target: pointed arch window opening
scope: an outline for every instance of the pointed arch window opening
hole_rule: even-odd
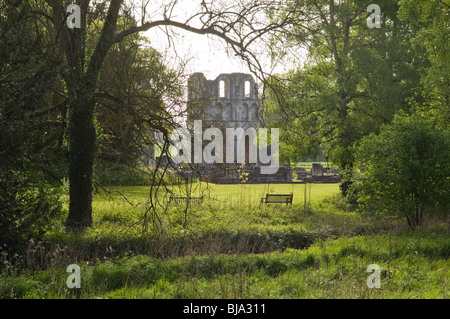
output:
[[[244,86],[244,94],[245,98],[250,98],[251,96],[251,84],[249,80],[246,80]]]
[[[221,98],[225,98],[226,90],[226,85],[224,80],[220,80],[219,83],[219,97]]]

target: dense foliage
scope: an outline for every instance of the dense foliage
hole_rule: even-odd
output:
[[[62,52],[54,23],[49,17],[51,9],[42,2],[0,0],[0,220],[0,242],[21,245],[26,239],[40,235],[54,222],[59,223],[63,217],[61,195],[66,193],[62,181],[68,179],[70,140],[69,132],[71,113],[69,107],[74,92],[69,90],[68,83],[74,79],[73,68],[67,70],[71,58]],[[151,142],[149,132],[158,128],[170,129],[173,115],[168,112],[181,95],[180,82],[180,73],[171,70],[164,65],[162,56],[149,46],[148,39],[135,35],[112,47],[99,78],[99,87],[95,94],[94,106],[97,116],[86,122],[92,125],[96,135],[95,142],[99,160],[96,164],[103,169],[97,171],[98,182],[109,166],[122,164],[134,167],[140,165],[144,148]],[[99,4],[90,8],[86,38],[87,53],[93,51],[105,19],[105,7]],[[134,23],[132,17],[125,13],[119,23],[119,31],[129,27]],[[80,164],[86,163],[87,158],[78,153],[75,159]],[[86,134],[90,129],[80,129],[77,134]],[[141,177],[141,181],[149,182],[150,178]]]
[[[57,70],[59,61],[54,56],[44,51],[47,44],[41,28],[37,28],[32,18],[32,6],[24,2],[18,7],[9,5],[9,1],[1,1],[0,6],[0,165],[0,242],[9,248],[19,246],[28,237],[42,234],[51,224],[52,218],[62,218],[59,191],[54,186],[55,178],[63,171],[61,157],[65,155],[62,146],[64,116],[60,106],[58,97],[53,94],[53,88],[58,87]]]
[[[305,156],[315,156],[321,151],[335,164],[343,169],[342,193],[347,196],[352,183],[357,182],[358,176],[353,176],[355,161],[363,156],[359,143],[366,136],[379,133],[382,127],[387,133],[387,127],[397,114],[410,114],[412,123],[424,113],[435,126],[429,126],[433,142],[448,145],[448,135],[437,127],[448,126],[449,120],[450,75],[448,5],[441,1],[379,1],[382,16],[380,28],[369,28],[366,21],[368,1],[346,1],[294,0],[289,2],[294,13],[292,27],[274,39],[274,54],[290,56],[293,50],[305,50],[306,62],[287,73],[273,76],[268,83],[268,96],[264,112],[265,119],[270,126],[281,128],[281,156],[287,162],[294,162]],[[398,126],[391,129],[398,132],[396,150],[378,166],[380,176],[389,170],[389,163],[410,155],[410,145],[398,142],[414,137],[405,131],[399,131]],[[447,183],[440,183],[438,187],[428,190],[436,195],[448,192]],[[423,170],[431,176],[441,169],[425,163]],[[441,154],[434,152],[429,159],[442,164]],[[412,180],[416,188],[421,188],[419,180]],[[371,145],[366,141],[366,154]],[[377,193],[383,191],[372,185]],[[292,47],[284,46],[286,40]],[[410,143],[423,143],[417,140]],[[271,17],[276,20],[283,17]],[[411,189],[404,189],[407,194]]]
[[[352,187],[361,204],[365,203],[366,209],[375,208],[379,211],[390,213],[396,213],[406,217],[409,225],[413,228],[419,227],[423,222],[424,216],[433,213],[448,213],[450,201],[450,129],[440,127],[435,119],[429,114],[415,114],[411,116],[396,116],[392,123],[383,127],[378,135],[373,134],[364,138],[357,152],[358,156],[356,167],[361,170],[356,178],[356,182]]]

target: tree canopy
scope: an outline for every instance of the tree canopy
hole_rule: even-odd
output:
[[[373,209],[390,214],[399,214],[406,217],[409,225],[413,228],[419,227],[423,222],[425,216],[434,213],[448,210],[450,194],[450,130],[439,125],[437,119],[429,113],[416,113],[412,115],[396,115],[391,124],[383,126],[378,136],[373,134],[362,139],[357,151],[357,161],[356,166],[359,170],[355,179],[356,183],[352,188],[361,204],[368,209]]]
[[[441,14],[446,15],[441,4],[439,10],[421,12],[420,23],[415,27],[410,24],[407,17],[411,12],[412,2],[404,1],[396,4],[391,1],[379,1],[382,16],[380,28],[368,28],[367,23],[369,1],[337,1],[299,0],[290,2],[293,14],[292,26],[274,39],[274,54],[283,55],[302,48],[306,50],[306,61],[288,73],[274,76],[269,80],[267,99],[264,112],[267,125],[283,128],[281,135],[283,158],[288,162],[297,160],[303,156],[315,156],[321,149],[329,160],[344,170],[343,193],[346,194],[350,184],[355,156],[353,146],[366,135],[379,132],[381,126],[390,123],[396,113],[402,110],[412,112],[415,107],[433,101],[437,97],[431,97],[426,78],[431,75],[429,68],[434,57],[423,55],[427,47],[417,45],[423,23],[428,28],[430,24],[425,16],[436,14],[437,25],[442,26]],[[433,72],[435,79],[441,83],[441,93],[449,89],[444,79]],[[441,64],[448,60],[439,49]]]

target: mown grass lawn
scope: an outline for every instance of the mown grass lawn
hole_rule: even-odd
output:
[[[183,185],[170,187],[171,194],[160,189],[154,201],[157,217],[153,216],[171,236],[181,236],[185,237],[192,233],[196,235],[247,231],[293,230],[305,230],[309,224],[315,228],[324,226],[331,222],[336,224],[329,227],[341,227],[340,221],[360,220],[360,215],[353,213],[344,214],[333,207],[329,199],[339,194],[339,188],[337,184],[255,184],[223,185],[200,183],[196,183],[187,187]],[[133,232],[136,236],[141,234],[142,217],[146,214],[146,209],[149,205],[149,187],[112,187],[113,192],[107,193],[103,191],[95,196],[93,207],[94,213],[94,224],[93,231],[100,232],[105,236],[109,233],[116,234],[119,229],[126,230],[129,237]],[[266,193],[294,193],[293,205],[275,204],[264,205],[259,202]],[[170,195],[181,196],[186,196],[188,191],[191,196],[204,196],[204,201],[202,205],[187,206],[183,205],[167,205]],[[317,222],[317,217],[322,219],[321,225],[311,225]],[[316,214],[307,214],[314,209]],[[134,223],[133,228],[128,226]],[[152,212],[147,212],[147,217]],[[325,218],[325,214],[330,218]]]
[[[172,238],[197,239],[201,238],[212,245],[216,241],[231,240],[236,245],[244,245],[246,240],[255,243],[270,243],[272,249],[290,247],[305,247],[318,236],[348,235],[361,234],[373,228],[384,227],[384,221],[377,218],[368,217],[362,218],[361,214],[349,210],[340,198],[338,184],[258,184],[222,185],[198,183],[189,186],[190,196],[204,196],[203,205],[173,205],[167,206],[167,202],[172,193],[178,196],[186,196],[185,186],[171,186],[171,194],[160,191],[155,202],[156,212],[146,210],[149,206],[149,187],[114,187],[117,192],[109,193],[102,192],[96,195],[94,203],[94,226],[87,234],[95,236],[101,236],[103,240],[116,236],[121,232],[128,238],[139,238],[142,234],[144,216],[149,219],[147,236],[151,236],[159,231]],[[294,193],[293,205],[277,204],[261,204],[260,200],[267,193]],[[262,251],[256,248],[250,251]]]
[[[259,204],[260,199],[267,193],[289,194],[294,193],[293,204],[304,204],[305,198],[305,187],[306,189],[306,201],[313,203],[321,202],[328,197],[339,193],[339,188],[338,184],[302,184],[298,183],[286,184],[230,184],[228,185],[220,184],[195,183],[188,186],[192,196],[199,196],[203,195],[213,201],[219,201],[226,202],[228,207],[241,202],[245,204]],[[112,186],[110,190],[119,192],[126,196],[131,202],[138,203],[147,200],[149,196],[149,187],[145,186]],[[186,187],[182,185],[180,186],[169,186],[175,195],[186,196]],[[103,201],[107,201],[109,197],[105,196],[105,192],[100,191],[95,198],[94,204]],[[117,197],[118,193],[111,193]]]

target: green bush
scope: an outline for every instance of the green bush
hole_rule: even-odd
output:
[[[54,221],[61,221],[63,212],[61,199],[63,195],[60,188],[54,187],[45,182],[41,173],[19,172],[10,170],[0,172],[0,242],[8,248],[12,250],[18,247],[30,238],[39,238],[56,223]]]
[[[425,215],[435,212],[443,212],[447,215],[450,202],[450,130],[446,128],[439,128],[435,119],[427,114],[416,114],[409,116],[396,116],[391,124],[383,127],[378,135],[373,134],[363,139],[357,151],[357,166],[360,170],[355,179],[352,191],[358,198],[359,203],[367,209],[373,208],[378,211],[395,213],[405,216],[410,227],[414,229],[421,226]]]

